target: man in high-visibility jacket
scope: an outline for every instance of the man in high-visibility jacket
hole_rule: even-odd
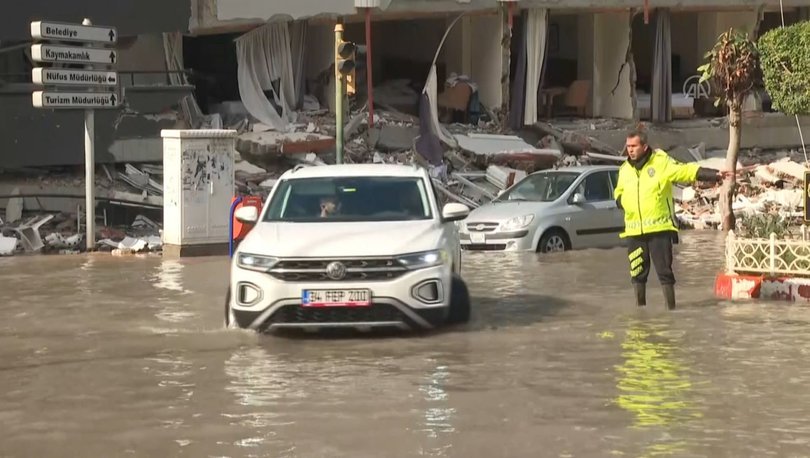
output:
[[[729,173],[701,167],[696,164],[683,164],[673,159],[663,150],[649,148],[645,132],[633,131],[626,137],[626,151],[628,158],[620,168],[614,196],[618,206],[624,211],[625,228],[619,237],[628,239],[628,247],[631,281],[634,286],[638,306],[646,306],[646,284],[652,261],[663,289],[667,307],[671,310],[675,308],[674,276],[672,268],[672,245],[677,239],[677,222],[675,218],[672,191],[672,183],[689,184],[697,181],[710,182],[722,181]]]

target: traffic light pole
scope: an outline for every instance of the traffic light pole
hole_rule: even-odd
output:
[[[338,65],[339,52],[338,48],[343,40],[343,25],[339,23],[334,27],[335,37],[335,104],[336,126],[336,164],[343,164],[343,148],[344,144],[343,125],[343,76],[340,71]]]

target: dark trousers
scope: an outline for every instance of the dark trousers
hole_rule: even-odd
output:
[[[673,255],[673,241],[677,233],[667,231],[642,235],[628,238],[628,257],[630,265],[631,283],[646,284],[650,269],[650,262],[654,265],[659,280],[662,285],[675,285],[675,277],[672,269]]]

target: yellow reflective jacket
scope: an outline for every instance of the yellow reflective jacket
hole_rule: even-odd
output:
[[[614,197],[624,210],[625,230],[619,236],[623,238],[664,231],[677,231],[672,191],[672,183],[691,184],[697,180],[700,167],[696,164],[683,164],[673,159],[663,150],[655,149],[639,170],[627,160],[620,168]]]

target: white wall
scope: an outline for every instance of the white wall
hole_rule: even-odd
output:
[[[321,14],[329,13],[343,15],[350,15],[355,14],[354,2],[350,0],[217,0],[217,18],[221,20],[244,19],[254,19],[265,20],[277,15],[288,15],[295,19],[315,16]]]
[[[595,13],[594,18],[594,30],[593,110],[594,116],[633,119],[630,85],[630,75],[628,66],[621,68],[626,59],[626,54],[629,43],[630,13]],[[615,92],[610,94],[616,84],[620,69],[621,73],[620,83]]]
[[[738,12],[704,12],[698,13],[697,40],[698,53],[702,64],[703,57],[702,56],[714,46],[719,36],[731,27],[751,33],[756,25],[757,19],[757,13],[754,11],[742,11]]]
[[[500,16],[494,13],[493,15],[471,17],[471,49],[472,54],[470,75],[478,85],[480,100],[489,109],[500,108],[502,99],[501,86],[500,82],[502,70],[502,49],[501,45],[502,31]]]

